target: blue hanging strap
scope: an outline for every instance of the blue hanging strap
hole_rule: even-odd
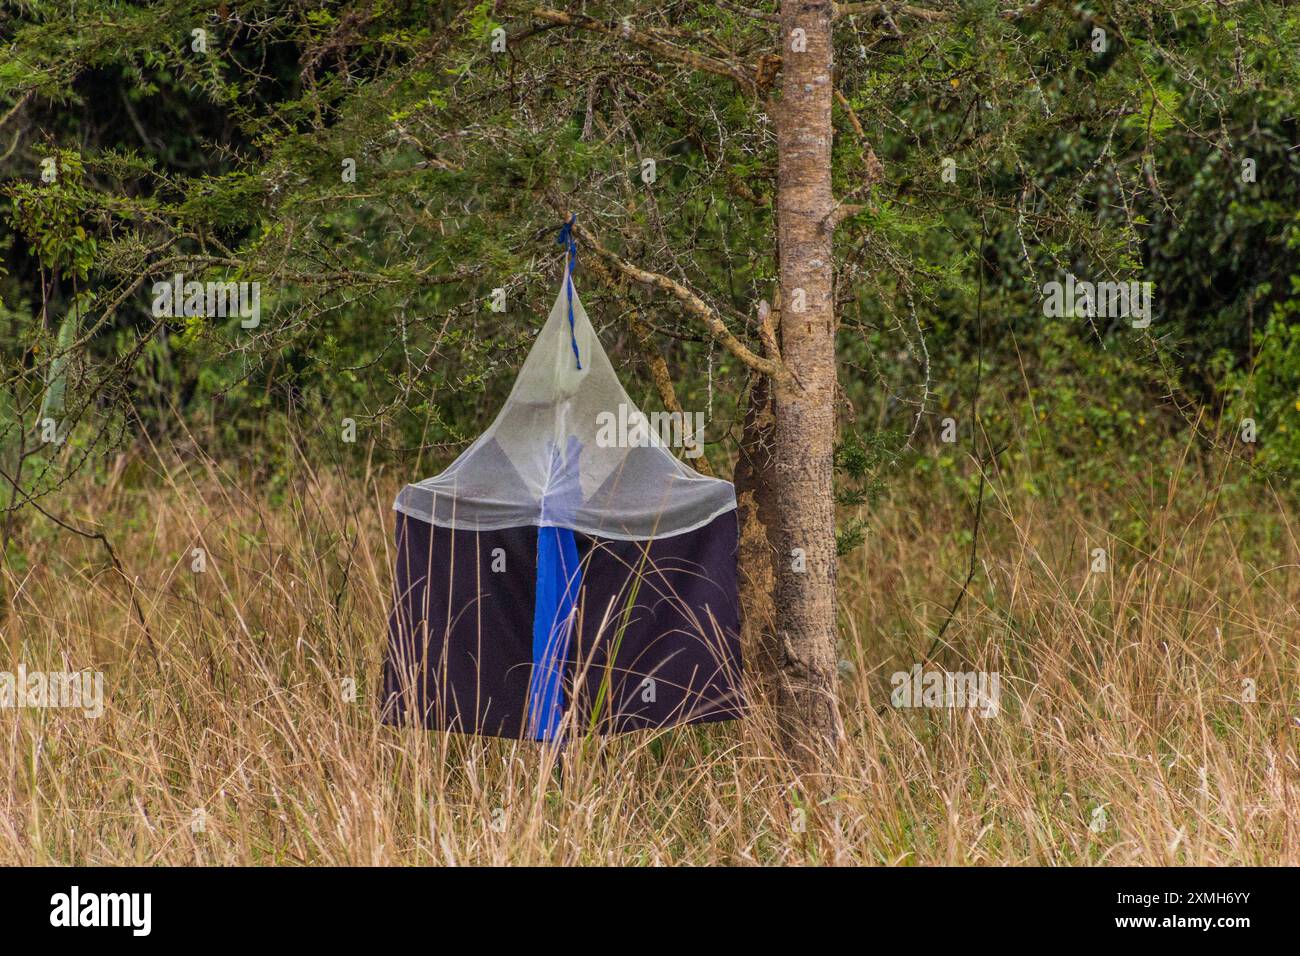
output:
[[[567,257],[565,278],[568,308],[568,319],[571,330],[571,342],[577,368],[582,369],[576,338],[575,321],[573,307],[573,288],[572,277],[576,262],[577,249],[573,229],[576,222],[576,214],[572,214],[570,218],[562,227],[557,238],[557,244],[566,245]]]
[[[528,736],[541,741],[562,742],[562,724],[566,703],[564,680],[569,645],[575,622],[575,615],[582,579],[581,563],[573,530],[554,527],[539,527],[537,542],[536,589],[532,635],[533,663],[528,692]]]

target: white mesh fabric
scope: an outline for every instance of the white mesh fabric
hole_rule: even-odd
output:
[[[501,410],[493,424],[440,475],[404,487],[394,503],[395,510],[442,527],[484,531],[531,525],[563,527],[594,536],[637,540],[681,534],[700,527],[736,506],[733,484],[701,475],[675,458],[651,429],[642,441],[609,443],[609,428],[601,435],[602,411],[617,417],[623,404],[625,420],[639,414],[622,387],[577,296],[573,293],[574,332],[582,368],[576,367],[571,339],[564,285]]]

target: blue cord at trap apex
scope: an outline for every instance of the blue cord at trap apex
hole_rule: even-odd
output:
[[[577,368],[582,369],[576,338],[575,323],[573,307],[573,286],[572,279],[573,271],[576,265],[576,244],[573,231],[576,220],[576,214],[572,214],[569,220],[561,227],[557,240],[557,244],[565,245],[567,250],[566,273],[565,277],[568,309],[568,319],[571,331],[571,343]]]

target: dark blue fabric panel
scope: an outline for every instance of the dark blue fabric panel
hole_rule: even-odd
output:
[[[573,714],[575,733],[610,733],[737,718],[744,714],[736,575],[737,521],[734,510],[693,532],[648,542],[618,541],[529,526],[488,532],[452,531],[398,514],[394,605],[384,677],[384,721],[468,733],[538,740],[556,726],[556,711]],[[538,620],[567,621],[572,608],[573,625],[549,648],[538,649]]]
[[[525,712],[532,665],[531,623],[535,593],[537,529],[528,527],[481,533],[443,528],[397,513],[394,610],[390,618],[389,649],[384,668],[384,722],[496,736],[519,737],[526,736]]]

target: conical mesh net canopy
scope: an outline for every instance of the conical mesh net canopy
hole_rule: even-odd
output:
[[[622,426],[644,420],[622,387],[568,276],[500,414],[489,428],[440,475],[404,487],[393,506],[398,511],[441,527],[486,531],[528,525],[566,528],[594,536],[638,540],[679,534],[699,528],[736,506],[732,484],[700,475],[673,456],[654,429]],[[572,295],[572,331],[569,318],[569,291]]]

